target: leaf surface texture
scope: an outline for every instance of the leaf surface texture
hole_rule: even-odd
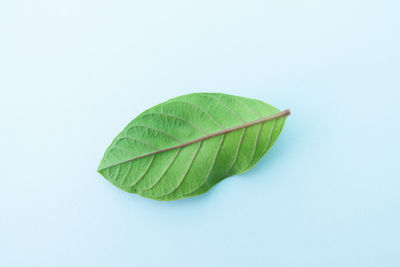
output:
[[[131,121],[113,141],[106,151],[100,164],[98,170],[108,181],[127,192],[136,193],[144,197],[159,200],[173,200],[198,195],[204,193],[221,180],[227,177],[245,172],[253,167],[274,144],[282,130],[286,117],[290,112],[286,110],[281,112],[276,108],[261,101],[237,96],[217,93],[195,93],[174,98],[148,109]]]

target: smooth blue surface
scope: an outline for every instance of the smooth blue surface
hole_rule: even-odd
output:
[[[400,40],[400,3],[394,0],[284,1],[128,1],[60,0],[22,1],[15,0],[0,2],[0,118],[1,122],[0,155],[1,170],[0,187],[0,266],[251,266],[400,266],[400,189],[399,158]],[[251,172],[225,180],[203,196],[172,202],[157,202],[126,193],[113,186],[97,173],[96,169],[105,149],[120,130],[141,111],[174,96],[200,91],[221,92],[261,99],[281,109],[291,108],[292,114],[275,146]]]

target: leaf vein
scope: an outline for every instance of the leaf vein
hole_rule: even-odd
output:
[[[118,177],[120,169],[120,166],[122,165],[118,165],[118,169],[117,169],[115,177],[114,178],[114,174],[110,180],[114,180]]]
[[[247,103],[239,98],[236,99],[236,100],[242,103],[248,107],[249,109],[250,110],[255,114],[260,117],[262,117],[262,115],[256,110]]]
[[[193,164],[193,163],[197,156],[203,143],[203,141],[201,141],[188,167],[183,176],[178,184],[171,192],[164,194],[158,197],[163,197],[169,195],[173,193],[177,190],[179,189],[179,188],[182,184],[187,176],[188,173]]]
[[[202,132],[202,133],[207,134],[209,134],[195,124],[183,118],[173,115],[164,113],[156,112],[152,112],[142,115],[141,117],[152,115],[156,115],[168,117],[174,118],[178,120],[180,120],[188,124]]]
[[[128,136],[124,136],[120,137],[114,145],[113,147],[116,147],[116,145],[120,140],[127,139],[139,142],[140,143],[144,144],[156,150],[158,150],[158,148],[157,148],[151,144],[139,139]]]
[[[239,142],[235,155],[231,165],[228,169],[224,176],[228,175],[231,171],[235,164],[236,163],[240,148],[244,137],[246,132],[247,128],[244,128],[244,129]]]
[[[144,125],[132,125],[132,126],[126,129],[126,133],[127,132],[135,127],[141,127],[149,129],[155,131],[164,135],[180,143],[184,143],[171,135],[158,129],[154,128]]]
[[[132,187],[136,186],[141,179],[146,175],[150,168],[154,160],[155,156],[155,154],[153,154],[152,157],[145,170],[138,180],[132,185],[130,186]]]
[[[227,109],[238,118],[243,122],[246,122],[240,115],[235,112],[228,106],[218,99],[214,97],[208,95],[204,95],[204,96],[214,100],[218,102],[221,105]]]
[[[127,172],[124,176],[121,182],[122,186],[124,184],[127,177],[130,172],[131,168],[133,163],[131,162],[130,161],[129,167]]]
[[[223,143],[225,139],[226,134],[223,134],[223,135],[219,144],[218,148],[216,152],[212,163],[208,173],[206,176],[206,177],[202,183],[194,190],[193,190],[190,192],[183,195],[187,195],[191,194],[201,188],[206,182],[209,178],[213,169],[214,169],[215,163],[218,155],[221,149]]]
[[[241,124],[228,129],[223,130],[197,138],[179,145],[166,148],[151,152],[141,155],[119,162],[110,165],[99,169],[99,171],[108,168],[121,164],[128,162],[145,157],[155,154],[156,154],[172,150],[186,146],[198,142],[211,138],[215,136],[224,134],[235,131],[241,129],[245,129],[248,127],[261,123],[279,118],[290,114],[290,110],[284,110],[284,111],[265,117],[261,118],[257,120]]]
[[[179,148],[175,154],[173,158],[167,167],[157,180],[156,180],[154,184],[148,188],[142,191],[143,192],[148,191],[154,188],[161,180],[165,175],[175,161],[181,150],[181,148]]]
[[[260,134],[263,124],[258,125],[260,126],[258,131],[257,134],[254,148],[251,159],[248,164],[246,168],[244,169],[248,169],[252,162],[254,158],[256,150],[257,150],[258,141],[259,141]]]
[[[268,137],[267,145],[262,155],[263,155],[268,151],[270,143],[272,136],[273,131],[274,131],[276,126],[277,120],[274,120],[273,125],[271,128],[271,130]]]
[[[207,115],[216,125],[222,129],[225,129],[225,127],[224,127],[216,121],[214,117],[208,112],[202,108],[198,105],[190,102],[180,100],[178,101],[173,101],[170,103],[182,103],[189,104],[195,107]]]

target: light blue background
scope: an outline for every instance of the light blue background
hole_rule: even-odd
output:
[[[399,163],[400,33],[399,0],[358,0],[321,1],[313,0],[255,1],[153,1],[39,0],[35,1],[3,0],[0,4],[0,91],[1,146],[0,211],[0,266],[315,266],[400,266],[400,186]],[[221,182],[205,195],[173,202],[157,202],[126,193],[113,186],[96,172],[99,161],[110,142],[126,124],[143,110],[175,96],[200,91],[221,92],[261,99],[281,109],[289,108],[293,111],[277,143],[252,171]]]

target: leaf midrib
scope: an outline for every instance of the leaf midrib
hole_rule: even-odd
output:
[[[244,123],[227,129],[225,129],[209,134],[203,136],[187,142],[174,146],[158,150],[151,152],[120,162],[104,167],[97,170],[99,171],[125,163],[152,155],[161,153],[190,145],[210,138],[220,135],[235,131],[240,129],[245,128],[261,123],[280,118],[286,116],[290,115],[290,109],[285,110],[269,116],[265,117],[249,122]]]

